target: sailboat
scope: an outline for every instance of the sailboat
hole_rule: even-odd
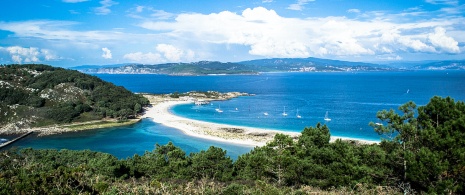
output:
[[[325,121],[331,121],[331,120],[328,116],[328,111],[327,111],[324,118]]]
[[[284,105],[284,110],[282,114],[283,116],[287,116],[288,115],[285,111],[285,107]]]
[[[296,117],[298,118],[302,118],[300,114],[299,116],[299,110],[297,108],[297,113]]]
[[[222,113],[223,112],[220,108],[220,104],[217,109],[215,109],[217,112]]]

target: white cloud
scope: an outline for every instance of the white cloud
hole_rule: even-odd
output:
[[[87,1],[89,0],[62,0],[62,2],[69,3],[78,3]]]
[[[436,52],[435,48],[419,40],[415,39],[411,39],[408,37],[399,37],[399,38],[398,42],[407,47],[414,50],[416,52]]]
[[[163,31],[173,39],[195,40],[199,43],[224,44],[236,44],[250,47],[248,52],[252,55],[268,57],[298,57],[321,56],[330,58],[335,57],[368,55],[408,53],[441,53],[445,52],[452,53],[460,51],[456,48],[457,42],[452,41],[464,31],[458,27],[464,20],[454,19],[440,19],[408,22],[389,19],[401,16],[382,13],[366,13],[374,16],[363,20],[340,17],[308,18],[303,19],[282,17],[274,11],[262,7],[248,8],[239,14],[227,11],[212,14],[186,13],[180,14],[172,21],[145,21],[140,24],[141,27],[157,31]],[[431,35],[426,29],[434,29],[439,26],[454,28],[459,28],[447,36],[440,30]]]
[[[143,6],[136,6],[135,11],[136,9],[137,14],[138,13],[144,12],[143,11],[145,7]]]
[[[157,44],[155,48],[156,52],[154,53],[150,52],[146,53],[139,52],[131,53],[124,55],[124,59],[128,59],[134,62],[152,64],[168,62],[173,62],[190,61],[194,60],[195,54],[192,50],[187,50],[185,51],[174,46],[169,44]]]
[[[37,20],[31,21],[4,23],[0,22],[0,29],[7,31],[15,32],[15,36],[22,37],[34,37],[42,39],[55,40],[61,40],[84,41],[94,41],[117,40],[122,39],[121,33],[109,31],[77,31],[67,30],[69,27],[79,24],[75,22],[63,21]]]
[[[358,13],[362,12],[358,9],[350,9],[346,11],[349,13]]]
[[[106,59],[111,59],[112,57],[111,49],[110,51],[109,49],[105,47],[103,48],[102,49],[103,52],[102,57]]]
[[[457,0],[426,0],[427,3],[434,4],[441,4],[454,5],[458,5],[459,1]]]
[[[316,0],[299,0],[294,4],[292,4],[287,7],[287,9],[299,11],[303,10],[305,5],[309,3],[307,2],[312,2]]]
[[[16,63],[20,64],[25,63],[33,63],[43,61],[43,60],[48,61],[58,59],[53,53],[52,51],[45,49],[40,49],[35,47],[23,48],[25,47],[16,46],[13,46],[9,47],[0,47],[0,51],[6,51],[10,56],[13,62]]]
[[[154,64],[158,63],[163,62],[163,60],[160,54],[156,53],[149,52],[149,53],[136,52],[134,53],[125,54],[123,57],[125,59],[130,60],[133,62],[143,63],[150,64]]]
[[[134,18],[146,20],[153,19],[157,19],[164,20],[172,18],[175,16],[173,13],[170,13],[163,10],[154,9],[153,7],[147,6],[135,6],[135,7],[128,10],[127,12],[129,13],[128,16]]]
[[[181,58],[183,55],[183,51],[171,45],[165,44],[159,44],[156,46],[156,50],[161,53],[162,53],[165,58],[169,61],[171,61],[178,62]]]
[[[118,3],[111,0],[103,0],[101,1],[100,2],[101,6],[94,9],[95,13],[95,14],[100,15],[106,15],[112,12],[111,11],[109,8],[114,5],[118,4]]]
[[[428,36],[429,41],[431,42],[433,46],[437,47],[446,52],[451,53],[460,53],[460,49],[458,46],[458,42],[452,38],[446,35],[446,31],[443,27],[437,27],[434,29],[434,33],[430,33]]]

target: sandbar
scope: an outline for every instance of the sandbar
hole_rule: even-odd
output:
[[[178,116],[170,112],[171,107],[182,104],[189,104],[194,103],[190,101],[174,100],[168,100],[153,102],[151,107],[147,108],[143,118],[149,118],[157,123],[180,130],[189,136],[193,136],[205,139],[213,140],[217,141],[250,146],[264,146],[269,141],[273,140],[274,136],[279,133],[288,135],[295,139],[299,137],[301,133],[275,130],[271,129],[257,128],[215,123],[196,120]],[[351,138],[332,136],[330,141],[334,141],[338,139],[345,140],[352,140],[364,144],[369,144],[380,143],[375,141],[363,140]]]

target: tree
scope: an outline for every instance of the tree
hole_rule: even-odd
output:
[[[465,104],[462,102],[455,102],[451,97],[443,98],[435,96],[426,106],[419,107],[417,111],[418,117],[414,117],[416,106],[412,101],[398,108],[405,114],[401,116],[392,110],[388,111],[385,110],[378,112],[377,117],[388,124],[387,126],[371,123],[369,124],[374,127],[376,132],[385,135],[389,135],[390,139],[384,141],[381,146],[389,152],[390,158],[395,162],[397,154],[401,154],[403,176],[402,179],[404,183],[411,183],[413,188],[422,191],[426,191],[434,193],[457,193],[461,194],[465,192],[465,142],[463,141],[465,136]],[[409,186],[406,186],[404,191],[408,190]]]
[[[399,107],[399,109],[403,114],[402,116],[397,113],[392,109],[388,111],[387,110],[383,110],[377,113],[377,118],[387,123],[387,126],[378,124],[372,123],[371,121],[369,125],[373,127],[378,134],[382,135],[387,136],[388,140],[396,143],[401,145],[402,165],[403,169],[402,173],[403,177],[402,178],[403,182],[406,182],[407,178],[407,171],[408,167],[407,162],[407,156],[411,155],[411,152],[415,149],[413,148],[415,139],[418,137],[417,120],[414,115],[416,106],[414,102],[409,102]]]
[[[199,179],[202,178],[217,180],[215,179],[222,180],[226,180],[230,179],[232,171],[232,160],[226,156],[226,151],[218,147],[210,146],[208,150],[193,154],[191,157],[192,164],[191,167],[194,176]]]

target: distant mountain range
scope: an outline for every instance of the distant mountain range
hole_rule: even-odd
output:
[[[263,59],[231,63],[231,62],[226,63],[214,61],[204,61],[188,63],[171,63],[147,65],[148,64],[128,64],[106,65],[102,66],[90,65],[81,66],[70,68],[86,73],[115,74],[156,74],[179,75],[198,75],[221,74],[258,74],[261,72],[317,72],[370,71],[388,71],[411,70],[465,70],[465,60],[445,61],[438,61],[412,62],[389,64],[384,65],[371,63],[342,61],[314,58],[274,58],[272,59]]]

